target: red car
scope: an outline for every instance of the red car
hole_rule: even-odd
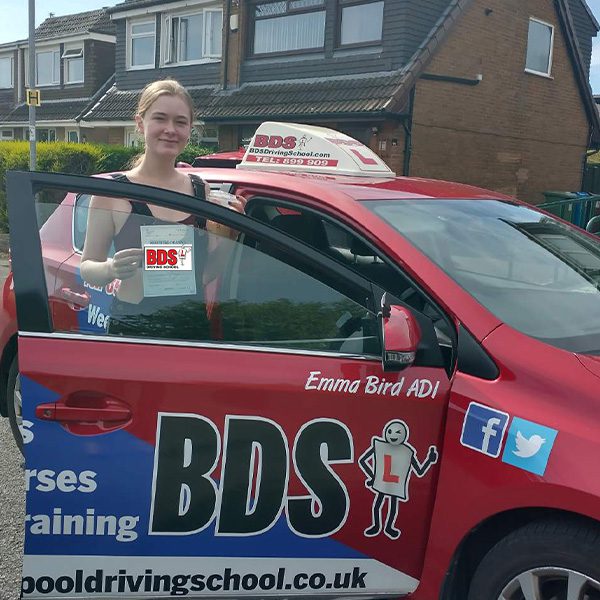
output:
[[[461,184],[395,177],[371,151],[345,135],[315,127],[267,122],[258,130],[239,169],[199,169],[211,186],[246,198],[246,215],[187,196],[108,179],[37,173],[8,173],[7,180],[15,293],[19,324],[19,368],[26,430],[27,504],[23,598],[256,596],[409,597],[418,600],[600,599],[600,485],[592,474],[599,451],[597,411],[600,370],[600,244],[597,238],[509,197]],[[86,235],[77,207],[94,193],[190,212],[240,233],[233,239],[145,217],[140,232],[145,260],[140,276],[154,308],[143,311],[112,301],[109,291],[91,290],[78,276],[79,241],[72,246],[64,232]],[[188,260],[200,247],[225,257],[199,276]],[[39,233],[36,216],[57,197],[64,198]],[[128,334],[111,334],[111,320],[127,320]]]

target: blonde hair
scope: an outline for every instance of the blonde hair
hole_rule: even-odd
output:
[[[153,103],[162,95],[167,95],[179,97],[187,103],[190,111],[190,123],[193,123],[194,113],[194,106],[192,98],[186,89],[177,81],[170,78],[158,80],[148,84],[143,89],[139,99],[136,113],[143,118],[145,114]]]
[[[178,97],[185,101],[188,106],[190,113],[190,125],[192,125],[195,111],[193,101],[188,91],[175,79],[167,78],[168,79],[158,80],[147,84],[142,91],[139,98],[136,114],[143,118],[153,103],[161,96],[166,95]],[[144,158],[144,152],[131,160],[128,166],[129,169],[139,166]]]

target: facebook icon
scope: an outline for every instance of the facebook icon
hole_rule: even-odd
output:
[[[460,441],[462,445],[492,457],[496,458],[500,455],[502,443],[507,426],[509,418],[508,414],[471,401],[464,418],[462,432]]]

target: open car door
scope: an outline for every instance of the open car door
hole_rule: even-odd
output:
[[[25,446],[27,490],[23,598],[103,598],[243,596],[329,596],[404,595],[416,590],[422,566],[439,468],[439,451],[450,383],[442,362],[429,347],[430,365],[415,365],[400,373],[382,372],[378,293],[366,279],[306,245],[258,221],[209,202],[159,189],[106,179],[53,174],[11,172],[7,176],[12,255],[19,330],[19,353],[24,417],[32,422],[30,443]],[[54,210],[74,210],[60,201],[69,193],[121,198],[137,218],[144,259],[138,276],[145,295],[140,303],[116,299],[107,312],[105,333],[77,329],[76,321],[53,320],[51,305],[62,301],[47,284],[48,267],[38,232],[39,205],[55,204]],[[197,216],[193,224],[167,223],[154,216],[156,206]],[[191,254],[191,269],[186,258],[166,268],[173,247],[179,260],[184,245]],[[212,261],[217,261],[219,285],[206,292]]]

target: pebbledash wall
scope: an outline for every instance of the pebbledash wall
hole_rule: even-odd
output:
[[[483,80],[474,87],[421,79],[417,85],[413,121],[413,151],[410,174],[466,182],[509,194],[534,203],[544,201],[541,191],[557,189],[579,191],[581,184],[583,159],[588,145],[589,128],[583,103],[560,24],[552,3],[545,0],[491,0],[484,4],[475,1],[458,22],[427,68],[426,72],[470,78],[481,72]],[[554,47],[551,78],[524,72],[529,16],[554,25]],[[486,8],[493,11],[486,15]]]

